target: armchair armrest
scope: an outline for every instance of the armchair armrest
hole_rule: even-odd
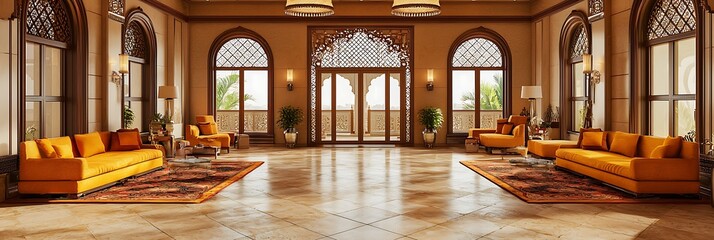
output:
[[[53,158],[51,159],[30,159],[22,160],[19,165],[20,171],[20,180],[49,180],[48,176],[53,176],[54,180],[67,180],[82,179],[81,171],[62,171],[60,170],[73,169],[85,169],[87,165],[85,158],[73,158],[67,159]]]
[[[699,180],[699,164],[698,160],[675,158],[664,158],[660,159],[650,158],[634,158],[630,163],[630,171],[632,171],[632,175],[637,180]]]
[[[496,129],[489,129],[475,128],[471,128],[473,129],[469,129],[469,133],[468,137],[471,138],[478,138],[480,134],[492,133],[496,133]]]

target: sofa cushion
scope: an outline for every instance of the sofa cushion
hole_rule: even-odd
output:
[[[53,148],[56,153],[56,158],[65,159],[75,158],[73,151],[73,149],[72,145],[52,145]]]
[[[56,159],[47,160],[43,159],[29,159],[22,162],[23,166],[20,170],[20,174],[21,180],[40,180],[50,181],[55,180],[76,181],[85,179],[116,170],[132,165],[157,158],[163,157],[163,153],[159,150],[151,149],[141,149],[141,150],[118,152],[109,152],[98,154],[88,158]]]
[[[106,151],[103,143],[100,136],[96,131],[92,133],[84,134],[75,134],[75,140],[79,152],[82,157],[87,158],[93,156],[97,154],[103,153]]]
[[[581,144],[581,148],[589,150],[608,150],[607,143],[607,135],[603,132],[583,132],[585,133],[581,133],[581,134],[583,138]]]
[[[587,128],[581,128],[580,131],[579,137],[577,143],[578,147],[582,147],[581,146],[583,139],[584,135],[582,135],[586,132],[602,132],[602,130],[598,128],[597,129],[591,128],[585,129]]]
[[[610,152],[618,153],[628,157],[635,157],[637,149],[638,144],[637,144],[640,136],[639,134],[635,134],[620,132],[615,132],[614,138],[610,147]]]
[[[127,151],[113,151],[95,155],[86,159],[87,165],[87,169],[85,169],[84,178],[98,175],[109,172],[129,166],[153,159],[162,157],[163,155],[160,150],[150,149],[139,149],[141,150]]]
[[[505,123],[507,124],[504,124],[501,132],[499,133],[506,135],[512,135],[513,127],[514,129],[514,124],[510,123]]]
[[[568,160],[579,164],[601,170],[632,179],[633,175],[630,170],[630,162],[633,159],[619,154],[606,151],[597,151],[574,148],[570,149],[559,149],[556,153],[557,158]]]
[[[134,131],[111,132],[111,151],[128,151],[141,149],[141,143],[139,140],[140,138],[138,130]]]
[[[42,158],[55,158],[57,155],[53,147],[51,142],[47,139],[36,139],[35,142],[37,145],[39,151]]]
[[[201,122],[197,124],[200,131],[201,135],[210,135],[217,134],[218,132],[216,123],[212,122]]]
[[[676,158],[680,156],[683,138],[678,136],[679,137],[668,137],[664,140],[663,144],[655,148],[651,153],[650,158]]]

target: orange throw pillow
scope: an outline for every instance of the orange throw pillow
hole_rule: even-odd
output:
[[[198,125],[201,135],[213,135],[218,133],[216,123],[212,122],[200,122],[202,123],[198,123]]]
[[[504,124],[502,129],[501,134],[506,135],[512,135],[513,130],[514,128],[514,124],[510,123],[505,123],[507,124]]]
[[[65,159],[69,158],[73,158],[75,157],[73,152],[72,145],[52,145],[52,146],[54,150],[57,154],[56,158]]]
[[[42,158],[55,158],[58,156],[57,155],[51,143],[48,139],[36,139],[35,141],[39,150],[40,154]]]
[[[607,151],[608,150],[607,145],[607,134],[604,132],[585,132],[580,134],[583,138],[581,146],[582,149],[591,150],[603,150]]]
[[[140,136],[138,130],[127,130],[123,131],[111,132],[111,151],[128,151],[141,149],[141,145]]]
[[[616,132],[614,138],[610,147],[610,152],[617,153],[629,157],[635,157],[637,150],[638,143],[640,135],[639,134],[635,134],[620,132]]]
[[[651,154],[649,158],[675,158],[679,157],[682,145],[682,141],[683,141],[682,137],[678,136],[679,137],[667,137],[663,143],[663,144],[655,148]]]
[[[582,143],[584,134],[586,132],[602,132],[602,130],[598,128],[597,129],[591,128],[587,129],[583,128],[581,128],[579,138],[577,143],[578,147],[582,147]]]
[[[82,157],[87,158],[93,156],[97,154],[104,153],[105,151],[104,145],[98,132],[92,132],[94,133],[82,134],[75,134],[75,141],[79,152]]]

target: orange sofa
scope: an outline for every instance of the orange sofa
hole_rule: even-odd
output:
[[[75,158],[42,158],[38,144],[34,141],[28,141],[20,143],[20,177],[18,185],[20,194],[67,194],[75,197],[128,177],[148,172],[163,167],[163,152],[152,145],[143,145],[142,149],[129,151],[110,151],[110,132],[101,132],[100,135],[106,152],[86,158],[79,157],[76,144],[70,137],[61,137],[47,139],[54,145],[72,145]]]
[[[664,138],[649,136],[639,136],[635,157],[629,157],[613,152],[601,150],[585,150],[576,145],[562,146],[556,152],[556,159],[555,163],[558,168],[565,169],[588,176],[608,184],[635,194],[699,194],[699,147],[697,143],[683,141],[679,152],[675,158],[649,158],[655,148],[663,144]],[[615,133],[606,131],[608,149],[611,149]]]
[[[497,129],[470,129],[469,136],[478,139],[481,146],[483,146],[490,152],[491,149],[499,149],[512,148],[525,145],[525,137],[526,125],[528,117],[525,116],[511,115],[508,120],[504,119],[497,120]],[[512,135],[506,134],[500,134],[501,130],[506,123],[512,123],[516,125],[513,129]]]

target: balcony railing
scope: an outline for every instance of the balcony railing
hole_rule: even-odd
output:
[[[268,123],[268,110],[244,110],[244,115],[245,119],[244,124],[244,132],[268,132],[268,127],[273,125]],[[239,114],[240,110],[218,110],[216,115],[216,122],[217,122],[219,131],[228,131],[237,132],[239,129],[240,119]]]
[[[475,114],[474,110],[453,110],[452,115],[453,133],[463,133],[468,132],[469,129],[475,127]],[[497,120],[503,118],[502,110],[480,110],[480,120],[481,124],[480,128],[495,129],[497,124]]]

